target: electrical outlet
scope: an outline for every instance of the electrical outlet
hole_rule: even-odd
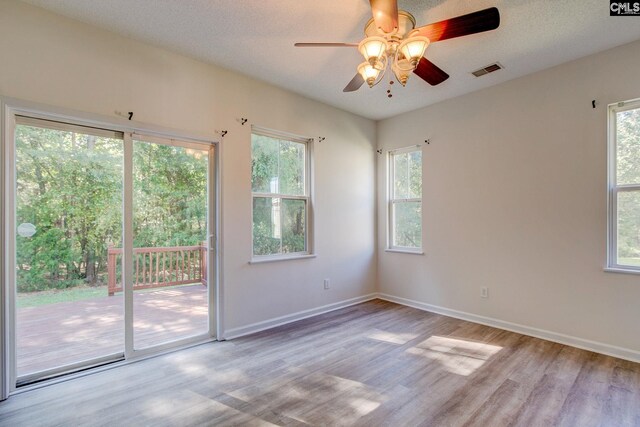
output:
[[[326,278],[328,279],[324,279],[324,289],[326,290],[330,289],[330,279]]]
[[[480,297],[481,296],[483,298],[488,298],[489,296],[489,291],[488,287],[481,287]]]

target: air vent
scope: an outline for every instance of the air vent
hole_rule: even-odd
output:
[[[476,77],[480,77],[487,74],[497,71],[504,68],[501,64],[497,63],[493,63],[495,64],[492,64],[477,70],[471,73]]]

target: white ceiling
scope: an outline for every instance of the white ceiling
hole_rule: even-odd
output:
[[[393,84],[393,99],[386,98],[386,81],[370,90],[365,84],[358,92],[343,93],[342,89],[351,79],[362,59],[355,48],[294,48],[294,42],[359,42],[363,37],[363,28],[371,15],[368,0],[99,0],[23,0],[63,15],[245,74],[368,118],[381,119],[419,108],[629,42],[640,39],[640,17],[610,17],[607,0],[398,0],[399,8],[413,13],[419,26],[494,6],[499,8],[502,23],[497,30],[436,43],[429,46],[426,56],[452,76],[436,88],[413,76],[405,88]],[[469,72],[497,61],[506,69],[480,78],[473,77]]]

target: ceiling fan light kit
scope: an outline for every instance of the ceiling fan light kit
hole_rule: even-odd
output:
[[[408,60],[414,69],[417,65],[418,61],[422,58],[430,42],[430,41],[427,37],[416,35],[414,35],[405,40],[399,45],[398,50],[403,54],[404,58]],[[397,61],[397,54],[396,59]]]
[[[395,76],[397,81],[403,86],[405,86],[408,80],[409,75],[414,69],[411,64],[407,59],[402,59],[396,63],[392,64],[392,70]]]
[[[415,19],[410,13],[403,11],[397,11],[398,24],[391,27],[391,31],[385,32],[382,27],[378,26],[374,18],[370,19],[365,28],[366,38],[362,40],[358,46],[359,51],[370,66],[383,73],[375,73],[363,63],[358,66],[357,71],[370,88],[379,83],[386,73],[389,64],[398,82],[405,86],[411,72],[415,70],[429,43],[429,39],[419,34],[415,29]]]
[[[358,73],[362,76],[363,80],[371,87],[378,83],[379,80],[378,77],[382,78],[382,75],[380,75],[380,69],[373,66],[368,62],[364,62],[359,65],[357,69]]]
[[[389,46],[385,38],[377,36],[372,36],[366,38],[359,43],[358,49],[366,61],[379,70],[382,70],[382,65],[383,57],[385,56]]]
[[[416,28],[415,18],[408,12],[397,9],[397,0],[370,0],[373,18],[368,21],[364,28],[365,38],[357,46],[365,61],[358,66],[356,75],[342,91],[349,92],[357,90],[366,82],[370,88],[378,84],[390,68],[399,84],[405,86],[412,72],[434,87],[448,79],[449,75],[423,56],[430,43],[496,29],[500,25],[499,11],[494,7]],[[352,46],[355,44],[339,43],[296,43],[297,47]]]

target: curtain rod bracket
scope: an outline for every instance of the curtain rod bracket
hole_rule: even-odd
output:
[[[131,121],[133,117],[134,113],[135,112],[130,111],[125,114],[117,110],[115,110],[114,113],[119,116],[128,118],[129,121]]]

